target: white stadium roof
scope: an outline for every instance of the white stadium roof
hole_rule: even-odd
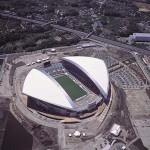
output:
[[[55,79],[49,75],[44,72],[41,71],[37,69],[32,69],[28,74],[24,82],[23,88],[22,92],[27,95],[38,99],[42,101],[44,101],[51,104],[65,108],[72,110],[76,110],[77,112],[77,107],[76,109],[75,105],[68,95]]]
[[[83,71],[95,84],[101,92],[104,97],[107,98],[108,93],[109,89],[109,78],[107,68],[103,60],[97,59],[97,58],[81,56],[77,56],[73,57],[64,57],[63,60],[65,60],[73,64]]]
[[[76,111],[79,111],[75,103],[74,103],[66,92],[56,80],[51,76],[43,70],[37,69],[32,69],[28,74],[24,82],[23,87],[22,93],[37,99],[54,105],[57,106]],[[63,60],[64,60],[72,64],[73,64],[83,71],[95,84],[101,92],[104,97],[107,98],[108,93],[109,89],[109,79],[106,65],[105,65],[104,61],[99,59],[90,57],[75,56],[73,57],[64,57]]]

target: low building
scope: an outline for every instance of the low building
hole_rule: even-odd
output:
[[[137,42],[150,42],[150,33],[133,33],[133,35],[131,35],[128,37],[132,39],[132,41]]]
[[[110,130],[110,133],[116,136],[118,136],[120,134],[121,130],[121,126],[117,124],[114,124]]]

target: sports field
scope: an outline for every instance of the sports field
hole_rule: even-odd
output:
[[[55,78],[55,79],[62,87],[70,97],[72,100],[75,100],[87,94],[84,90],[71,79],[66,75],[59,77]]]

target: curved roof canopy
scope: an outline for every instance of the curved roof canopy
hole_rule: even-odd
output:
[[[77,111],[77,109],[75,105],[68,95],[55,79],[45,72],[37,69],[32,69],[28,74],[24,82],[23,88],[22,92],[27,95],[38,99],[57,106]]]
[[[61,60],[64,60],[71,63],[77,67],[85,73],[95,84],[101,92],[104,97],[107,98],[108,93],[109,89],[109,78],[107,68],[103,60],[97,59],[97,58],[81,56],[76,56],[74,57],[65,57]]]

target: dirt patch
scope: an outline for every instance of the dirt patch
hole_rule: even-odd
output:
[[[133,140],[136,136],[130,120],[128,108],[126,104],[126,94],[123,89],[119,88],[118,87],[114,85],[115,90],[117,97],[116,95],[117,99],[116,105],[113,109],[112,112],[112,116],[108,118],[108,119],[105,124],[103,129],[104,137],[110,138],[108,137],[110,136],[108,132],[114,123],[116,123],[122,126],[127,132],[128,129],[129,136],[128,134],[127,141],[129,141]]]
[[[22,66],[26,64],[23,62],[18,62],[20,63],[14,64],[12,65],[9,76],[9,82],[12,87],[13,84],[13,79],[15,72],[16,68]]]
[[[134,2],[134,3],[139,9],[139,11],[144,12],[150,12],[150,4],[143,3],[139,2]]]
[[[141,140],[141,139],[139,139],[136,141],[130,146],[131,150],[148,150],[146,147],[145,148]]]
[[[147,88],[146,91],[147,96],[148,94],[149,100],[150,98],[150,88]]]

